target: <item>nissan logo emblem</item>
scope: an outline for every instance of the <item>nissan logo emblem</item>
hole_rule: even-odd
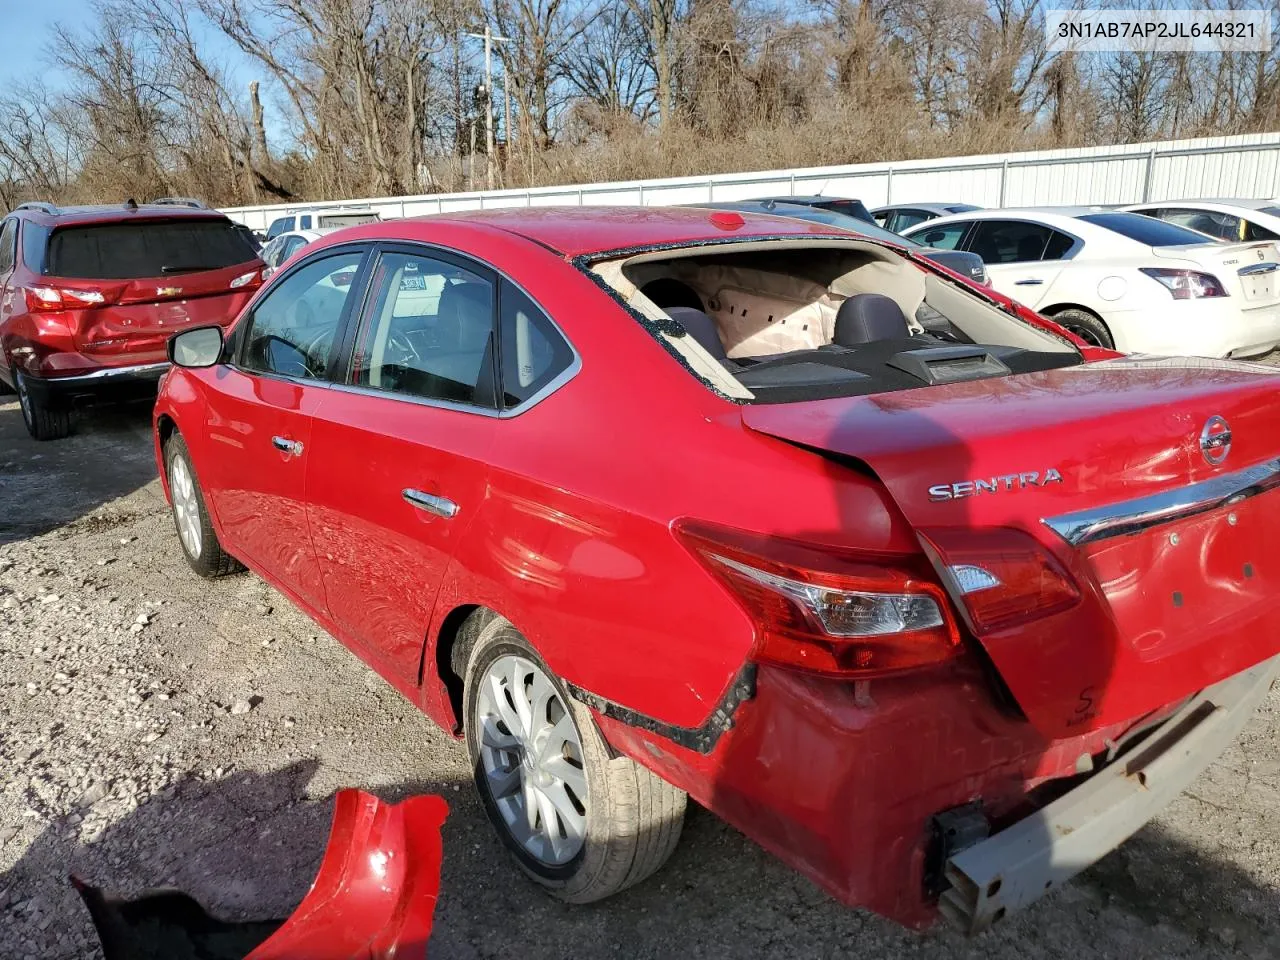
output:
[[[1232,441],[1232,432],[1226,420],[1220,416],[1213,416],[1205,424],[1200,435],[1199,444],[1205,460],[1211,465],[1217,466],[1224,462],[1229,453]]]

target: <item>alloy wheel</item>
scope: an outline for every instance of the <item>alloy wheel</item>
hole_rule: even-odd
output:
[[[172,501],[178,532],[184,547],[191,557],[200,557],[202,542],[201,524],[196,490],[193,478],[184,458],[180,456],[174,456],[171,461],[169,475]]]
[[[542,668],[526,657],[503,655],[494,660],[485,671],[477,695],[475,726],[483,775],[482,781],[513,840],[531,857],[549,866],[564,866],[581,851],[586,837],[587,785],[581,740],[569,709]]]

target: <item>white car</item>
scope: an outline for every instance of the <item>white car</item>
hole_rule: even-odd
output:
[[[272,221],[268,228],[266,236],[269,241],[287,232],[304,232],[315,229],[337,228],[381,221],[381,215],[369,207],[338,207],[293,211]]]
[[[1166,201],[1133,205],[1122,209],[1149,216],[1195,230],[1226,242],[1242,242],[1280,239],[1280,200],[1211,199],[1210,200]]]
[[[323,236],[341,228],[336,226],[322,229],[293,230],[282,233],[267,242],[260,252],[261,257],[271,271],[275,270],[299,250]]]
[[[1139,214],[1098,207],[1059,207],[975,211],[931,220],[907,231],[904,235],[933,247],[968,250],[982,256],[993,288],[1052,318],[1090,343],[1131,353],[1237,358],[1260,356],[1280,346],[1280,252],[1273,241],[1224,244],[1192,230]]]

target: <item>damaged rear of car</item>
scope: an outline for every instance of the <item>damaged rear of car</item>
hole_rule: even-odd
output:
[[[1140,828],[1227,747],[1264,697],[1280,665],[1280,572],[1265,546],[1280,534],[1280,407],[1274,370],[1229,361],[1119,358],[1088,362],[1072,340],[870,242],[760,238],[618,251],[577,260],[703,384],[734,404],[743,431],[802,452],[835,483],[875,484],[892,503],[890,526],[907,549],[884,552],[850,515],[843,530],[798,537],[679,517],[672,534],[750,617],[755,631],[747,696],[726,695],[732,707],[700,756],[666,756],[657,766],[694,796],[842,899],[919,927],[941,914],[976,933],[1080,872]],[[654,743],[599,703],[609,737],[642,757]]]

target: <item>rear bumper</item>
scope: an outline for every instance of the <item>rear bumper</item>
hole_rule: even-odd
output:
[[[1278,656],[1204,690],[1163,723],[1130,754],[1118,759],[1054,802],[999,833],[948,858],[944,873],[951,886],[939,902],[942,914],[969,933],[977,933],[1081,872],[1128,838],[1165,807],[1233,741],[1267,693],[1280,668]]]
[[[909,927],[927,928],[944,912],[973,932],[1032,900],[1097,860],[1152,817],[1221,752],[1251,714],[1280,666],[1278,657],[1206,690],[1182,708],[1173,704],[1151,715],[1064,738],[1046,741],[1029,722],[995,705],[989,684],[979,672],[966,669],[879,680],[855,687],[760,666],[754,696],[736,709],[731,726],[705,754],[597,712],[605,736],[616,748],[645,764],[847,905],[866,908]],[[952,843],[937,832],[944,814],[975,809],[984,826],[973,837],[993,836],[970,847]],[[1139,746],[1105,766],[1111,746],[1145,734]],[[1079,838],[1049,834],[1064,827]],[[1046,805],[1044,791],[1060,799]]]
[[[63,377],[48,378],[27,376],[24,381],[30,395],[38,402],[50,407],[66,407],[83,400],[123,400],[154,395],[158,381],[169,367],[168,362],[161,362],[99,369],[88,373]]]

